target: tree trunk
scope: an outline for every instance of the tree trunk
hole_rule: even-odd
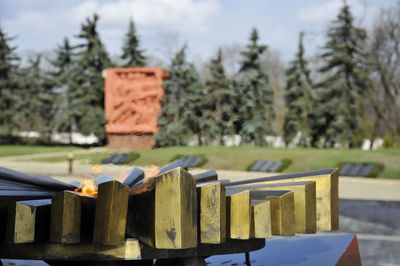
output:
[[[202,139],[202,135],[200,131],[197,136],[198,136],[198,145],[201,146],[203,145]]]

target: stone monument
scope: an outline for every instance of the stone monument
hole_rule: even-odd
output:
[[[143,67],[137,68],[117,68],[107,69],[105,75],[105,113],[107,121],[106,128],[106,132],[108,136],[108,147],[112,149],[150,149],[156,144],[152,134],[158,131],[157,120],[161,107],[161,98],[164,93],[162,86],[163,79],[168,77],[168,73],[164,72],[160,67],[151,68]]]

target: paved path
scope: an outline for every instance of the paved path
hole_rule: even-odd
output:
[[[43,158],[54,157],[60,156],[67,155],[71,152],[69,151],[60,151],[58,152],[53,152],[49,153],[47,152],[31,154],[19,155],[10,156],[4,157],[0,157],[0,161],[2,162],[23,161],[27,160]],[[81,149],[83,150],[74,150],[72,151],[74,155],[81,154],[88,154],[93,152],[93,150]],[[104,148],[95,148],[101,150]]]

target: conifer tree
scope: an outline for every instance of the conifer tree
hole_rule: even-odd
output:
[[[298,51],[294,60],[290,61],[290,66],[286,72],[287,79],[286,84],[285,98],[287,110],[285,114],[283,129],[285,143],[287,146],[300,130],[301,134],[300,145],[304,146],[308,146],[308,140],[310,136],[309,132],[310,130],[309,116],[312,110],[312,82],[310,78],[310,71],[308,68],[308,63],[304,57],[303,37],[304,33],[300,32]]]
[[[202,86],[199,80],[199,76],[195,70],[194,66],[186,61],[186,45],[177,52],[168,69],[170,76],[163,84],[165,91],[165,95],[163,96],[161,113],[158,119],[159,130],[155,135],[158,147],[159,146],[184,145],[191,134],[197,134],[201,144],[201,130],[200,126],[202,113],[200,109],[202,105],[201,99],[202,97]]]
[[[236,109],[238,116],[238,121],[235,126],[241,137],[242,143],[253,143],[256,145],[266,145],[265,136],[268,134],[275,134],[270,122],[274,118],[273,101],[274,92],[269,83],[267,74],[262,71],[260,56],[264,53],[267,48],[265,45],[258,45],[258,39],[259,39],[257,30],[254,28],[251,33],[249,44],[245,47],[248,48],[242,53],[243,59],[239,73],[236,77],[234,86],[238,92],[236,93],[239,97]]]
[[[16,127],[17,121],[14,115],[17,110],[15,109],[17,100],[16,95],[17,97],[19,86],[17,76],[18,66],[17,64],[19,59],[15,53],[16,47],[10,46],[9,42],[13,40],[13,38],[7,36],[0,25],[0,139],[2,139],[10,137],[12,132]]]
[[[19,122],[19,126],[21,130],[26,131],[36,131],[35,125],[39,125],[39,118],[38,113],[40,105],[38,99],[38,94],[40,93],[40,89],[42,85],[42,74],[40,70],[41,56],[42,55],[38,54],[33,57],[28,59],[28,65],[20,70],[23,78],[21,82],[20,100],[19,105],[24,106],[23,111],[16,114],[18,118]]]
[[[211,140],[213,138],[218,137],[220,145],[224,145],[223,135],[230,135],[234,133],[233,123],[235,116],[233,112],[233,108],[235,97],[234,91],[231,87],[230,80],[227,78],[223,64],[222,55],[222,50],[218,49],[216,57],[211,59],[209,66],[209,70],[211,75],[210,79],[206,81],[207,91],[205,107],[203,110],[203,122],[206,130],[204,130]]]
[[[71,95],[71,89],[69,85],[71,81],[71,72],[73,65],[73,48],[70,44],[68,38],[64,38],[63,43],[57,46],[55,50],[55,56],[54,60],[49,60],[50,64],[52,65],[53,69],[48,73],[52,82],[52,85],[54,89],[59,91],[57,102],[58,110],[57,109],[58,114],[57,119],[55,124],[55,128],[60,132],[69,132],[69,143],[72,144],[72,135],[75,124],[73,115],[73,111],[71,107],[72,98]]]
[[[208,126],[207,122],[203,117],[203,112],[205,108],[205,95],[204,84],[200,80],[199,74],[197,72],[194,65],[192,63],[188,63],[187,69],[185,75],[188,82],[187,86],[183,93],[182,98],[182,120],[184,127],[189,130],[189,134],[196,135],[199,145],[203,145],[204,131],[208,129],[207,126]]]
[[[105,143],[106,139],[105,130],[104,101],[104,83],[102,75],[102,71],[111,65],[109,57],[100,39],[97,29],[97,22],[99,18],[97,14],[94,14],[92,19],[88,17],[85,23],[81,25],[81,31],[77,36],[80,40],[79,50],[76,63],[71,71],[71,81],[69,84],[71,91],[71,95],[70,109],[78,131],[85,135],[93,133],[99,138],[100,142]]]
[[[139,41],[138,37],[136,33],[136,29],[133,20],[131,19],[129,23],[129,28],[127,33],[126,34],[123,47],[122,46],[123,53],[121,57],[126,61],[125,67],[140,67],[145,66],[145,58],[143,55],[143,50],[139,49]]]
[[[20,122],[20,128],[23,130],[35,131],[39,132],[42,138],[48,142],[50,141],[53,130],[55,119],[55,108],[54,101],[55,95],[52,84],[41,67],[42,59],[42,54],[38,54],[29,60],[29,65],[21,70],[23,79],[21,83],[20,96],[20,101],[19,103],[21,111],[15,114]]]
[[[320,71],[328,77],[318,85],[320,89],[318,103],[313,114],[312,136],[314,145],[322,135],[325,138],[324,147],[332,147],[337,143],[347,143],[351,148],[354,144],[354,140],[355,134],[359,133],[362,129],[363,101],[364,96],[367,90],[371,88],[366,59],[366,53],[361,49],[366,38],[366,33],[364,29],[356,27],[349,7],[345,1],[339,13],[336,20],[333,21],[327,33],[327,41],[324,47],[325,52],[322,54],[322,58],[325,62]]]

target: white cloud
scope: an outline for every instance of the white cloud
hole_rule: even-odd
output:
[[[172,31],[178,31],[183,33],[192,32],[207,32],[207,21],[214,15],[218,13],[220,8],[219,3],[215,0],[196,1],[190,0],[122,0],[115,2],[106,3],[101,5],[94,1],[89,0],[84,2],[69,12],[68,17],[69,21],[81,21],[95,12],[98,13],[101,19],[100,24],[105,28],[113,28],[117,30],[121,27],[125,30],[127,27],[127,23],[130,17],[134,19],[136,24],[141,27],[157,29],[155,31],[163,30]]]
[[[184,41],[189,43],[188,54],[200,54],[204,58],[214,55],[216,48],[225,43],[245,43],[248,39],[248,34],[252,26],[256,26],[260,32],[261,41],[269,45],[271,49],[278,48],[282,51],[283,58],[290,60],[296,50],[299,30],[306,30],[309,41],[311,33],[319,34],[317,39],[307,44],[307,53],[317,47],[321,45],[327,22],[335,18],[342,4],[342,0],[292,0],[293,4],[289,5],[284,1],[275,1],[255,0],[251,1],[235,0],[226,1],[220,0],[56,0],[0,0],[0,24],[8,36],[14,36],[18,37],[10,44],[18,46],[19,54],[26,50],[41,52],[52,50],[67,36],[74,45],[81,41],[74,37],[80,32],[80,25],[95,12],[100,15],[98,29],[101,39],[112,56],[120,53],[123,39],[128,27],[128,21],[131,16],[136,24],[142,47],[148,55],[161,55],[169,58],[169,51],[181,46]],[[392,6],[397,0],[347,0],[357,21],[361,21],[360,25],[368,26],[372,24],[376,13],[384,6]],[[179,37],[179,41],[168,43],[164,37],[173,34]],[[367,13],[364,9],[365,3],[367,7]]]
[[[16,0],[6,9],[9,9],[8,15],[3,17],[1,24],[5,26],[6,32],[12,36],[17,35],[17,45],[21,51],[30,50],[42,51],[54,49],[56,43],[60,43],[65,36],[69,37],[73,43],[77,41],[74,36],[79,33],[81,24],[95,13],[99,15],[98,31],[104,43],[111,53],[118,53],[120,49],[124,35],[128,28],[128,21],[132,16],[137,26],[139,35],[144,39],[157,37],[169,32],[175,32],[184,36],[209,33],[210,22],[220,11],[220,3],[216,0],[123,0],[103,2],[88,0],[83,1],[77,0],[40,0],[37,5],[22,5],[27,0]]]
[[[68,12],[67,13],[66,19],[69,23],[74,24],[78,21],[81,22],[88,17],[93,15],[98,10],[99,6],[97,2],[93,1],[85,1],[79,5]]]
[[[321,4],[317,4],[311,5],[298,10],[296,18],[300,21],[304,22],[323,23],[330,21],[336,17],[340,8],[344,5],[342,0],[332,0]],[[352,9],[353,15],[357,16],[362,15],[364,7],[358,0],[353,1],[348,1],[348,3]]]

